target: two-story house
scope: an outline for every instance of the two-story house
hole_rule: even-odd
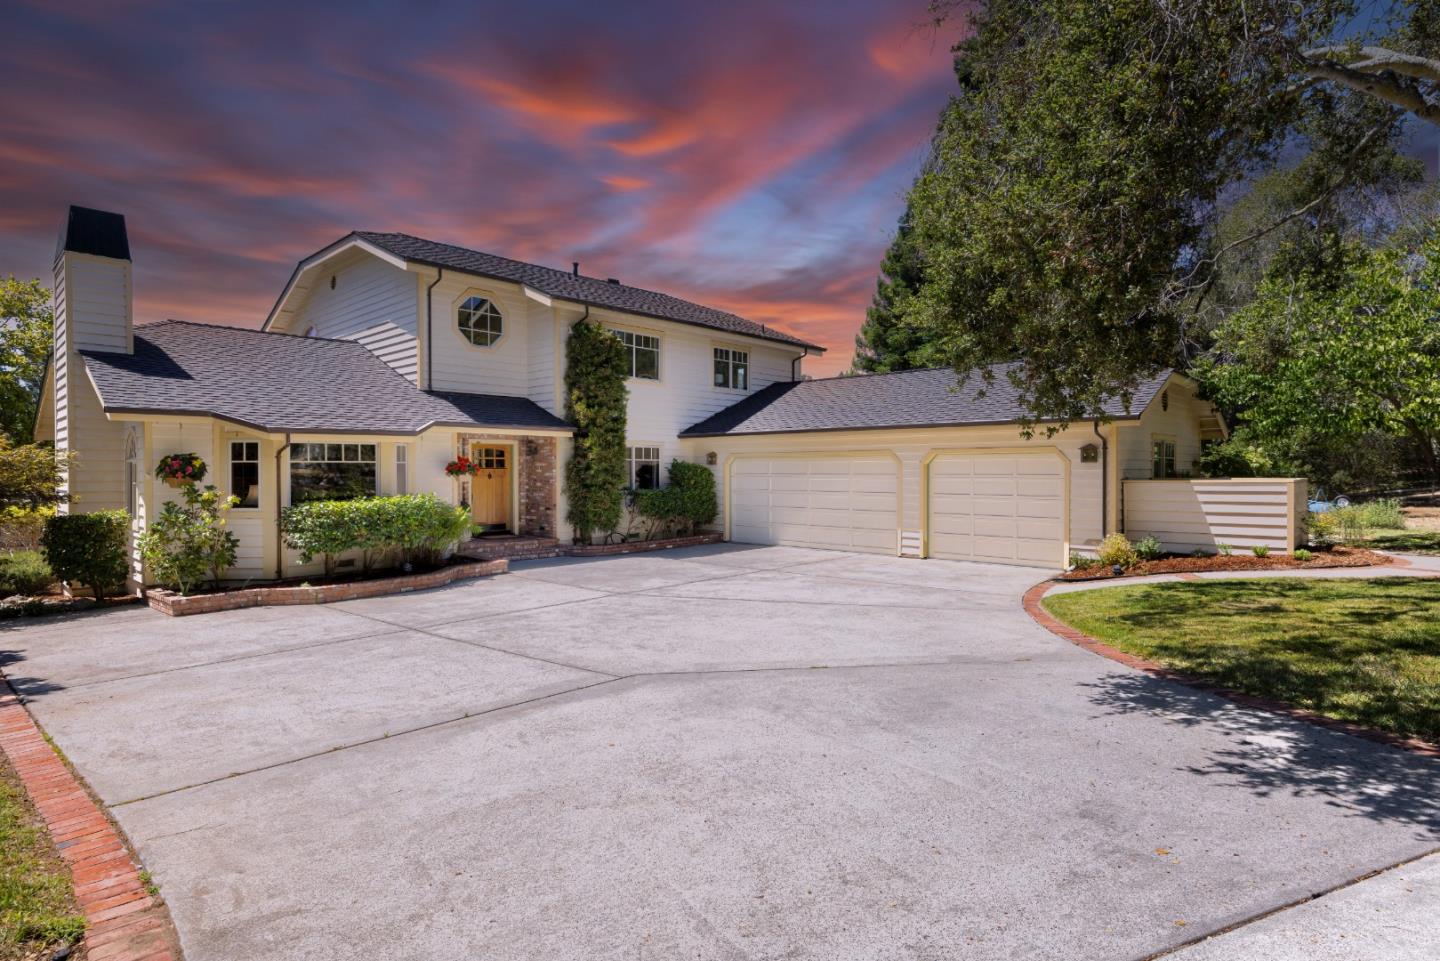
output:
[[[581,318],[597,319],[622,339],[629,357],[629,483],[641,487],[661,484],[671,458],[710,465],[718,477],[724,533],[732,540],[1053,566],[1120,525],[1122,478],[1182,473],[1224,426],[1188,380],[1167,372],[1142,384],[1128,405],[1115,401],[1107,423],[1024,440],[1015,426],[1023,411],[1003,375],[982,394],[978,376],[958,391],[952,370],[804,380],[803,361],[823,348],[773,328],[661,293],[397,233],[353,232],[300,261],[260,330],[172,321],[134,325],[129,244],[122,215],[71,207],[55,259],[55,350],[36,434],[79,456],[68,478],[73,510],[126,508],[137,532],[175,491],[151,476],[161,455],[194,451],[212,470],[206,481],[241,499],[230,522],[241,543],[236,578],[269,578],[313,573],[282,545],[280,508],[306,499],[426,491],[471,508],[477,527],[569,541],[563,474],[573,433],[564,419],[564,348],[570,326]],[[474,478],[451,478],[443,468],[461,453],[484,467]]]

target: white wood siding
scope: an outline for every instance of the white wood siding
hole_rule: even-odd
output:
[[[524,397],[531,396],[532,376],[529,365],[529,325],[531,304],[538,308],[536,322],[550,326],[549,309],[526,298],[518,285],[495,282],[448,271],[431,292],[433,315],[431,330],[433,345],[428,349],[433,367],[432,385],[434,389]],[[461,334],[458,324],[458,308],[470,296],[485,297],[498,308],[502,317],[502,336],[490,346],[475,346]]]
[[[415,275],[361,251],[353,251],[336,258],[329,270],[322,273],[283,332],[304,336],[313,326],[315,337],[361,340],[392,367],[414,381],[416,365],[417,304]],[[395,329],[377,340],[377,331]],[[333,290],[329,282],[332,275],[336,281]]]
[[[1161,395],[1156,397],[1137,422],[1123,423],[1120,428],[1118,450],[1120,476],[1124,479],[1151,479],[1153,474],[1152,441],[1161,437],[1175,441],[1175,468],[1178,473],[1194,473],[1201,454],[1200,417],[1210,411],[1212,405],[1195,397],[1190,388],[1173,380],[1163,393],[1168,393],[1168,408]]]
[[[413,384],[417,383],[417,339],[414,334],[390,322],[386,321],[342,338],[354,340],[362,344],[380,359],[403,376]]]
[[[1187,553],[1198,549],[1213,553],[1222,543],[1244,551],[1261,544],[1275,551],[1289,551],[1302,543],[1306,482],[1302,479],[1236,479],[1178,480],[1129,480],[1124,483],[1126,534],[1132,541],[1153,535],[1167,551]]]

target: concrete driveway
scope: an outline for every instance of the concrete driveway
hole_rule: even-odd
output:
[[[170,620],[140,608],[0,631],[0,662],[40,721],[119,819],[168,900],[190,961],[297,958],[484,959],[1141,959],[1440,846],[1440,763],[1251,711],[1126,670],[1050,636],[1020,611],[1019,597],[1041,574],[1027,569],[724,544],[654,555],[515,563],[512,574],[428,592],[321,607],[259,609]]]

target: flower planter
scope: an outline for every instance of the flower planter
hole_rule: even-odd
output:
[[[188,479],[177,477],[166,477],[162,479],[166,485],[172,488],[179,489],[191,483]]]
[[[503,573],[508,570],[508,560],[496,559],[448,566],[429,572],[313,586],[293,585],[263,586],[226,591],[186,595],[158,588],[148,589],[145,595],[150,607],[171,616],[181,616],[260,606],[279,606],[326,603],[414,591],[442,586],[455,581]]]

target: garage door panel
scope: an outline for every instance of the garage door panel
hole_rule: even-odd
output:
[[[894,553],[897,546],[897,464],[891,456],[739,457],[732,463],[730,506],[731,539],[740,542],[774,544]]]
[[[1028,454],[941,454],[930,461],[927,475],[929,556],[954,559],[1060,567],[1064,547],[1065,483],[1064,463],[1051,452]]]

